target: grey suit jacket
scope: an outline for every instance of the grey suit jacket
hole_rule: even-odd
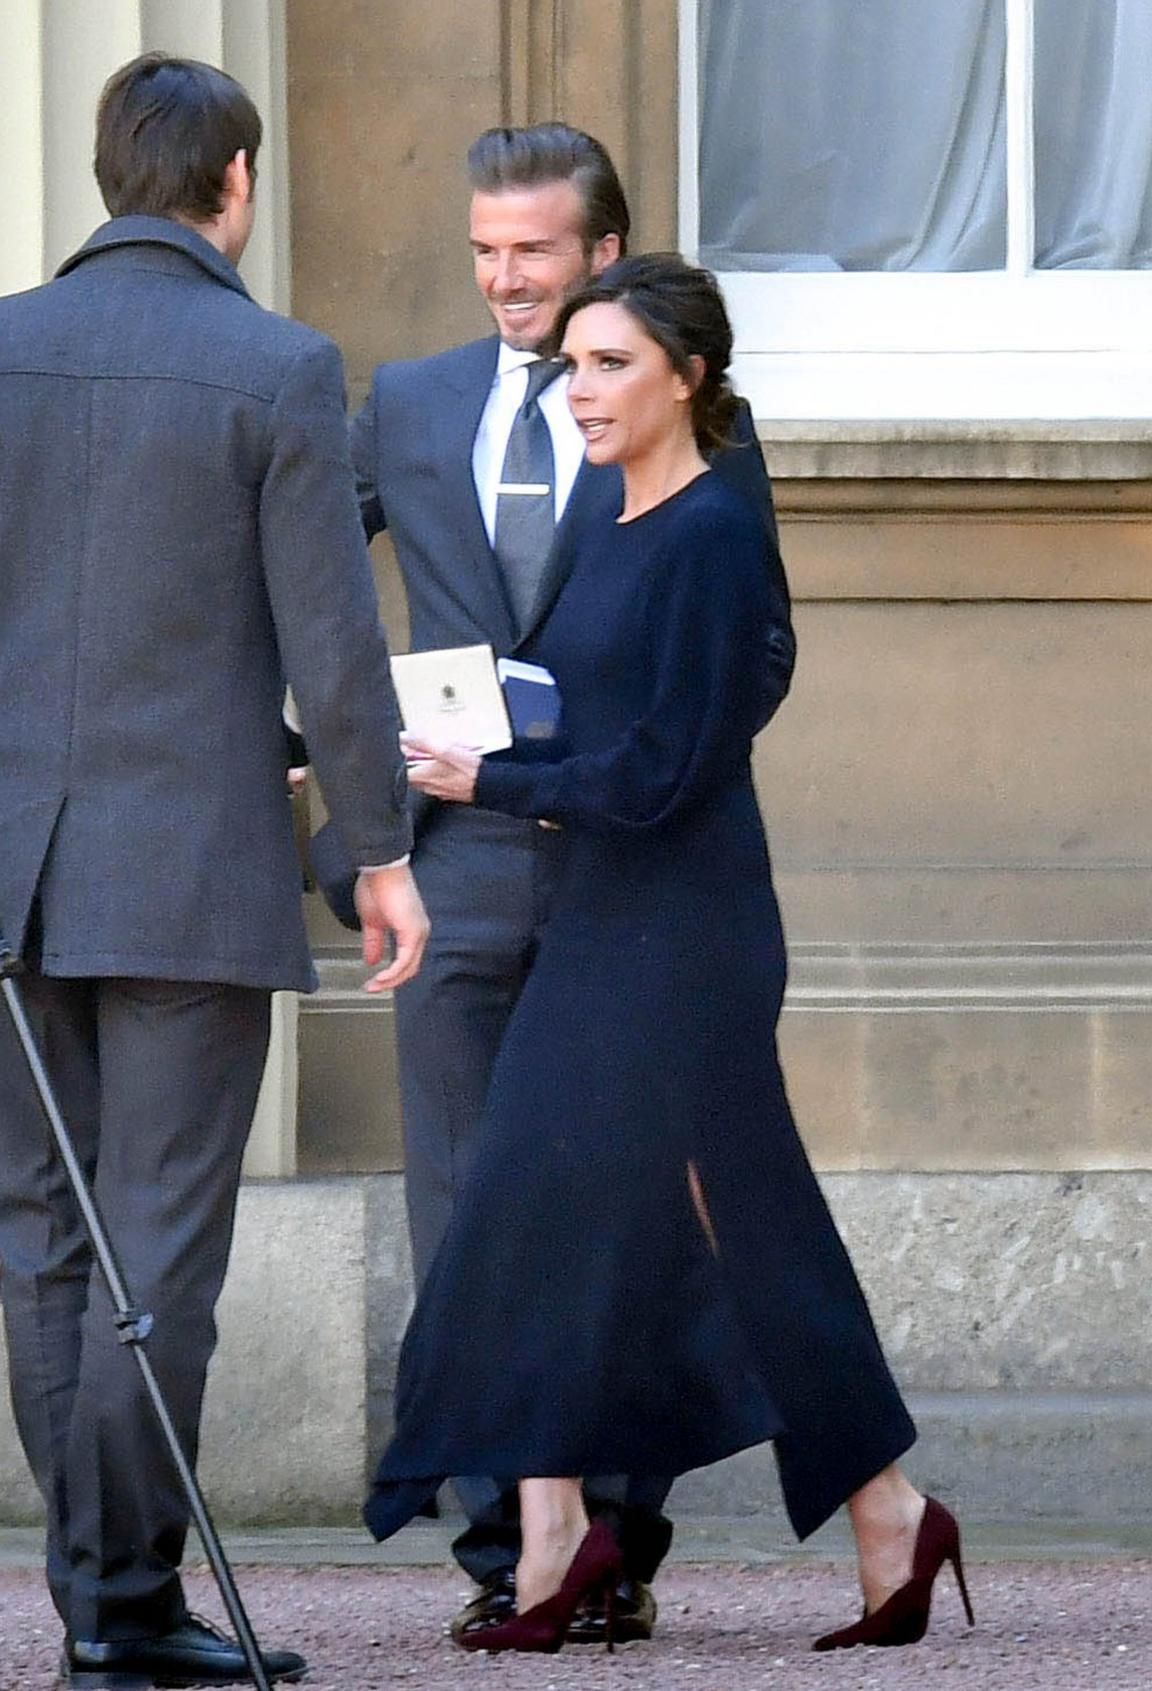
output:
[[[370,394],[352,426],[353,455],[365,529],[369,537],[386,527],[393,541],[407,592],[413,650],[490,641],[498,655],[507,655],[525,643],[548,614],[567,578],[581,533],[591,525],[609,521],[621,510],[622,482],[619,466],[583,463],[556,534],[532,626],[518,639],[500,568],[487,536],[472,474],[472,445],[496,370],[499,341],[494,335],[419,360],[381,364],[375,371]],[[713,468],[757,507],[765,525],[765,561],[774,605],[765,638],[763,722],[767,721],[788,691],[795,655],[788,589],[780,558],[771,489],[747,406],[742,406],[734,445],[714,455]]]
[[[340,354],[323,336],[256,306],[232,265],[197,234],[169,220],[130,216],[105,224],[48,285],[0,302],[0,930],[19,948],[39,888],[43,971],[60,976],[126,975],[308,989],[315,983],[301,919],[299,871],[285,791],[282,685],[292,683],[324,794],[357,862],[390,862],[410,845],[396,708],[349,461]]]
[[[387,527],[394,544],[407,593],[413,650],[488,640],[499,655],[509,655],[518,643],[500,568],[488,539],[472,475],[472,446],[496,371],[499,342],[495,335],[418,360],[384,363],[375,370],[369,396],[352,425],[352,447],[363,519],[368,537]],[[740,415],[737,444],[715,455],[712,466],[759,508],[766,527],[766,561],[774,593],[773,648],[766,661],[773,673],[777,704],[786,692],[794,659],[788,591],[780,560],[770,485],[746,405]],[[575,543],[586,525],[612,519],[621,508],[622,482],[618,466],[583,463],[556,534],[532,628],[525,630],[519,644],[524,644],[551,609],[569,571]]]

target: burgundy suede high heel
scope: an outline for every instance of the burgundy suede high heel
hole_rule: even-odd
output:
[[[914,1548],[912,1577],[879,1608],[850,1627],[821,1636],[811,1647],[818,1652],[864,1645],[895,1647],[920,1642],[927,1629],[934,1581],[945,1562],[952,1564],[969,1625],[976,1624],[962,1565],[959,1525],[950,1512],[932,1497],[928,1497]]]
[[[460,1635],[456,1641],[467,1650],[556,1653],[562,1646],[578,1607],[584,1599],[603,1593],[605,1602],[607,1651],[615,1650],[615,1594],[622,1569],[621,1552],[610,1529],[600,1519],[593,1522],[584,1537],[557,1593],[503,1624]]]

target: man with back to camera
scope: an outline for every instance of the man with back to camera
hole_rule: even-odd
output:
[[[413,976],[428,927],[405,857],[410,841],[395,701],[349,461],[340,354],[322,335],[257,307],[234,269],[250,234],[260,118],[243,88],[215,67],[152,53],[125,65],[105,86],[97,118],[95,171],[111,217],[44,287],[0,301],[0,689],[7,708],[0,748],[0,929],[26,960],[26,1008],[135,1297],[156,1319],[148,1350],[186,1451],[194,1459],[217,1300],[229,1251],[240,1166],[264,1064],[272,989],[313,989],[285,779],[284,684],[292,685],[324,792],[362,870],[355,891],[368,967],[380,966],[391,934],[396,958],[368,984],[378,990]],[[48,1511],[48,1584],[66,1629],[65,1676],[75,1685],[212,1685],[250,1679],[239,1646],[187,1613],[179,1574],[189,1511],[133,1360],[123,1347],[11,1028],[0,1024],[0,1262],[14,1404],[21,1440]],[[291,1651],[267,1654],[269,1676],[297,1680],[306,1663]]]
[[[514,653],[547,614],[565,580],[571,538],[586,521],[611,519],[621,508],[620,470],[586,464],[559,365],[539,360],[565,297],[624,253],[631,219],[621,185],[607,151],[589,135],[558,123],[485,131],[469,150],[471,243],[476,281],[498,333],[424,359],[380,365],[353,429],[353,449],[367,534],[389,529],[406,586],[413,650],[489,642],[499,656]],[[405,1137],[407,1194],[415,1271],[423,1279],[470,1164],[492,1063],[529,967],[549,901],[558,836],[530,823],[466,807],[422,802],[416,813],[415,873],[434,923],[425,969],[395,997]],[[503,1621],[512,1609],[519,1533],[515,1487],[467,1478],[456,1485],[470,1523],[453,1550],[481,1589],[453,1623],[453,1636]],[[621,1539],[627,1576],[619,1594],[617,1637],[648,1638],[656,1614],[648,1583],[668,1547],[672,1529],[661,1513],[667,1481],[614,1478],[588,1481],[589,1509],[606,1515]],[[794,651],[768,478],[745,410],[739,447],[719,454],[715,465],[762,508],[766,527],[766,565],[777,590],[778,618],[765,659],[765,721],[788,689]],[[568,1637],[591,1642],[604,1637],[603,1612],[579,1619]]]

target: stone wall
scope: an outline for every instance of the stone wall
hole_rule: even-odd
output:
[[[1148,680],[1152,655],[1152,430],[1115,421],[1065,425],[791,424],[760,419],[777,491],[801,648],[794,693],[758,747],[757,768],[794,962],[781,1040],[797,1115],[853,1250],[899,1374],[923,1405],[926,1437],[917,1473],[980,1513],[1126,1514],[1147,1505],[1152,1428],[1148,1238],[1152,1188],[1152,801],[1148,776]],[[496,0],[463,8],[454,0],[288,0],[285,21],[294,311],[339,339],[357,400],[377,359],[419,354],[486,329],[469,273],[463,152],[487,124],[559,116],[594,130],[612,147],[634,204],[637,248],[675,243],[676,8],[662,0]],[[205,1479],[229,1519],[351,1519],[369,1456],[387,1427],[391,1373],[409,1294],[390,1006],[361,997],[353,947],[313,898],[308,919],[321,954],[322,993],[301,1005],[298,1167],[310,1179],[247,1186],[205,1431]],[[680,1507],[758,1507],[770,1484],[763,1454],[684,1482]],[[0,1422],[0,1517],[20,1520],[35,1510],[10,1424]],[[403,646],[403,605],[384,544],[377,555],[386,620]],[[42,64],[36,32],[23,32],[20,64]],[[44,228],[32,217],[24,246],[39,265]]]
[[[909,1395],[923,1435],[908,1464],[919,1482],[959,1501],[969,1519],[1145,1519],[1152,1486],[1152,1401],[1145,1347],[1152,1324],[1152,1174],[864,1174],[826,1175],[824,1185],[866,1288],[895,1372]],[[400,1176],[248,1184],[241,1198],[236,1253],[220,1312],[221,1341],[208,1392],[201,1468],[209,1501],[225,1522],[340,1523],[356,1520],[366,1474],[387,1433],[395,1361],[411,1295]],[[780,1507],[769,1449],[762,1448],[683,1479],[673,1499],[673,1514],[773,1512]],[[0,1411],[0,1524],[24,1524],[40,1514],[5,1403]]]

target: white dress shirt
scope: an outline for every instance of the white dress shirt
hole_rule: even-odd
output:
[[[473,477],[489,542],[494,543],[499,484],[511,429],[527,390],[527,366],[538,358],[536,353],[514,349],[501,341],[496,372],[475,437],[472,456]],[[543,390],[537,402],[550,430],[555,468],[554,485],[555,514],[557,522],[561,519],[584,458],[584,439],[576,425],[567,402],[567,377],[562,375]],[[406,857],[387,868],[407,863]]]
[[[499,349],[497,368],[473,444],[472,470],[481,512],[490,543],[494,543],[499,482],[512,425],[527,391],[526,367],[537,359],[536,353],[514,349],[502,342]],[[555,466],[554,491],[556,521],[561,519],[584,456],[584,440],[573,419],[567,401],[568,378],[563,374],[542,391],[538,403],[550,431]]]

